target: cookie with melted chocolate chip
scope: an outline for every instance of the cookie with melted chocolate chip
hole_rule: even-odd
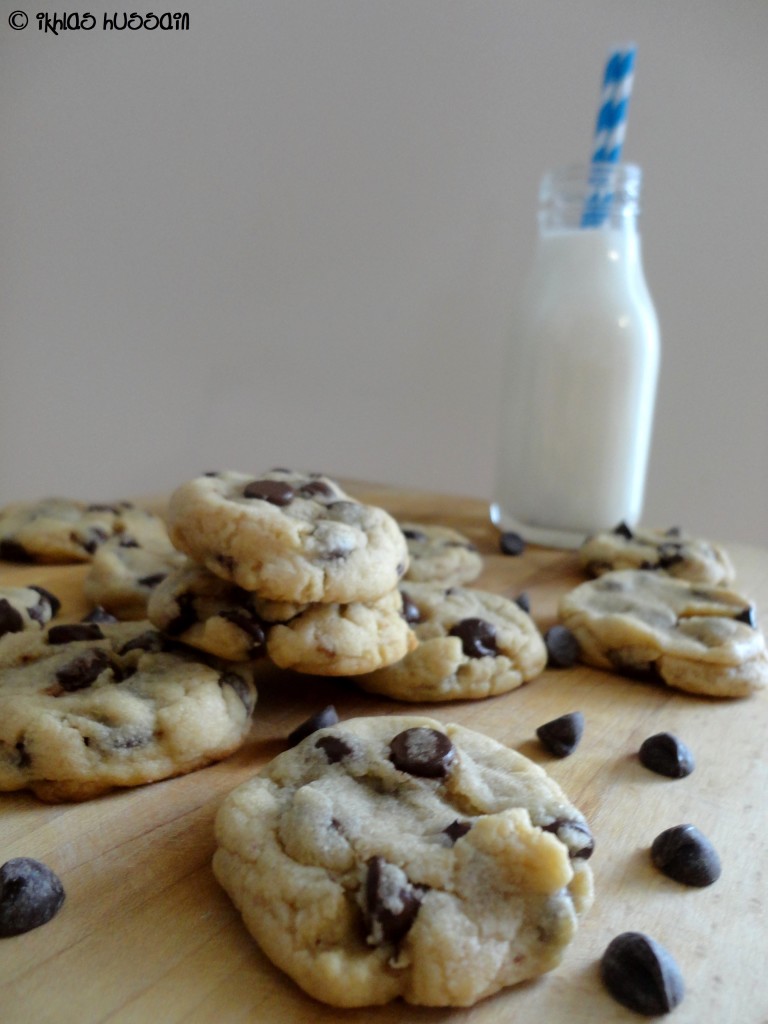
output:
[[[397,589],[370,603],[328,604],[319,603],[301,604],[268,601],[225,580],[192,562],[186,562],[184,566],[169,574],[154,590],[148,604],[148,617],[157,628],[187,644],[226,659],[241,660],[267,655],[279,667],[311,674],[341,676],[372,670],[400,659],[417,644],[415,636],[402,614],[402,599]]]
[[[608,573],[580,585],[560,599],[559,618],[577,639],[581,660],[596,667],[655,679],[680,690],[716,697],[744,697],[768,684],[768,660],[764,635],[758,624],[755,609],[745,597],[728,589],[702,585],[643,570],[624,570]]]
[[[483,570],[483,559],[476,546],[458,530],[445,526],[401,521],[400,526],[407,541],[410,564],[405,576],[406,580],[418,582],[439,582],[445,585],[460,585],[473,582]]]
[[[97,796],[113,788],[139,785],[192,771],[231,754],[247,737],[257,695],[249,665],[216,662],[164,639],[147,621],[128,623],[75,623],[50,626],[42,632],[9,634],[0,641],[0,792],[27,789],[48,802],[77,801]]]
[[[339,1007],[378,1005],[400,997],[410,1003],[434,1006],[468,1006],[493,993],[556,967],[592,900],[592,878],[588,859],[594,846],[586,820],[544,770],[516,752],[475,731],[413,715],[354,719],[319,729],[273,760],[259,775],[230,793],[217,813],[213,870],[265,954],[313,997]]]
[[[208,474],[181,485],[170,498],[168,518],[171,540],[177,548],[215,574],[271,601],[342,603],[373,601],[395,588],[408,566],[407,543],[395,520],[383,509],[353,500],[336,482],[324,476],[276,469],[257,477],[234,471]]]
[[[123,531],[129,519],[134,523],[150,514],[134,508],[131,503],[122,501],[112,504],[89,504],[73,499],[54,497],[37,501],[11,504],[0,509],[0,558],[10,561],[53,564],[89,561],[99,546],[110,537]]]
[[[374,672],[354,677],[356,683],[366,690],[404,701],[443,701],[481,698],[509,691],[538,676],[547,664],[546,646],[532,618],[515,602],[500,595],[474,588],[446,587],[438,584],[405,582],[401,588],[410,623],[418,640],[418,647],[397,663]]]
[[[622,523],[613,530],[601,532],[588,537],[581,546],[578,554],[582,566],[591,576],[598,576],[610,571],[626,569],[641,569],[659,572],[696,583],[718,586],[730,585],[734,580],[735,572],[728,553],[722,546],[689,535],[678,528],[667,529],[631,528]]]
[[[36,586],[0,588],[0,638],[9,634],[18,633],[30,629],[36,631],[42,629],[56,614],[60,608],[60,601],[56,596],[44,588]]]

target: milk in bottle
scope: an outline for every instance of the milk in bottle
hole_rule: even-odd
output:
[[[572,166],[545,176],[540,195],[539,236],[532,274],[515,317],[502,396],[502,419],[496,487],[490,514],[499,529],[517,531],[529,542],[560,547],[575,547],[592,531],[636,524],[641,514],[652,427],[659,358],[659,335],[656,315],[644,276],[637,220],[641,170],[634,165]]]

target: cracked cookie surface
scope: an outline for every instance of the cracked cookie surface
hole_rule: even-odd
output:
[[[406,616],[416,635],[419,645],[400,661],[375,672],[355,677],[354,681],[366,690],[405,701],[443,701],[481,698],[509,691],[538,676],[546,666],[547,656],[545,644],[532,618],[513,601],[498,594],[473,588],[445,587],[441,584],[405,582],[401,588]]]
[[[706,586],[643,570],[619,570],[579,585],[560,600],[559,619],[577,638],[581,660],[594,666],[631,674],[648,673],[677,689],[717,697],[741,697],[765,686],[768,681],[768,662],[764,636],[758,625],[755,609],[745,597],[725,588]]]
[[[336,1006],[373,1006],[400,997],[413,1004],[466,1007],[494,992],[556,967],[592,900],[592,879],[588,859],[594,845],[586,820],[544,770],[516,752],[480,733],[414,715],[354,719],[314,732],[228,796],[217,813],[214,871],[265,954],[312,996]]]
[[[189,772],[228,755],[240,746],[249,731],[256,694],[249,665],[219,664],[166,641],[146,622],[108,624],[81,623],[50,626],[40,634],[13,634],[0,640],[0,791],[28,789],[49,802],[84,800],[120,786],[133,786]]]
[[[407,544],[395,520],[383,509],[353,500],[336,482],[319,474],[307,474],[284,470],[273,470],[258,477],[233,471],[209,474],[183,484],[171,496],[168,515],[169,531],[174,546],[214,573],[264,598],[275,601],[344,603],[375,600],[395,588],[408,566]]]

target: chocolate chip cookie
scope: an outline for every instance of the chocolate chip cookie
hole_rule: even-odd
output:
[[[273,760],[259,775],[230,793],[217,814],[214,871],[265,954],[313,997],[335,1006],[368,1006],[403,997],[408,1003],[435,1006],[468,1006],[493,993],[556,967],[592,900],[592,879],[588,859],[594,846],[586,820],[544,770],[513,750],[478,732],[416,716],[358,718],[319,730]]]
[[[406,583],[401,587],[405,613],[418,639],[418,646],[399,662],[375,672],[355,677],[354,681],[366,690],[401,700],[416,702],[482,698],[512,690],[540,674],[546,666],[547,654],[544,642],[532,618],[517,603],[498,594],[472,588],[448,587],[432,583]]]
[[[60,608],[60,601],[56,596],[44,588],[37,586],[0,588],[0,639],[8,634],[17,633],[30,629],[39,631],[53,618]]]
[[[609,571],[628,569],[654,570],[693,582],[718,586],[731,584],[736,576],[728,552],[721,546],[688,535],[678,528],[666,530],[641,528],[632,529],[621,523],[615,530],[598,533],[586,539],[579,550],[580,562],[590,575],[597,576]]]
[[[727,589],[705,586],[642,570],[622,570],[604,574],[575,588],[561,599],[558,612],[562,622],[578,640],[581,660],[594,666],[632,674],[647,673],[670,686],[693,693],[719,697],[743,697],[768,683],[768,663],[764,635],[759,627],[755,610],[747,599]]]
[[[400,526],[407,541],[410,563],[404,579],[419,582],[439,582],[445,585],[458,585],[470,583],[479,576],[483,568],[483,560],[476,546],[465,536],[457,530],[446,526],[401,521]]]
[[[13,561],[43,563],[64,563],[88,561],[104,541],[125,528],[125,516],[135,511],[130,502],[119,502],[112,505],[92,504],[65,498],[53,498],[9,505],[0,510],[0,558]]]
[[[128,531],[112,537],[99,546],[92,558],[83,586],[86,599],[93,605],[103,607],[120,619],[134,620],[146,618],[149,598],[154,588],[175,568],[186,562],[185,556],[173,547],[162,524],[159,520],[159,526],[154,537],[146,530],[141,541]]]
[[[235,471],[208,474],[181,485],[170,498],[168,520],[171,540],[178,549],[219,576],[269,600],[305,603],[371,601],[394,589],[408,566],[407,543],[395,520],[383,509],[355,501],[328,477],[274,469],[258,477]]]
[[[0,791],[29,789],[42,799],[52,802],[86,800],[116,787],[134,786],[186,773],[227,756],[241,745],[249,731],[256,693],[248,665],[216,663],[166,640],[146,622],[110,624],[82,623],[51,626],[36,635],[29,632],[9,635],[0,640]]]

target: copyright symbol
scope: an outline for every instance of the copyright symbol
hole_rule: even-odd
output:
[[[15,30],[22,30],[28,25],[28,16],[24,11],[16,10],[11,13],[8,20],[11,28]]]

